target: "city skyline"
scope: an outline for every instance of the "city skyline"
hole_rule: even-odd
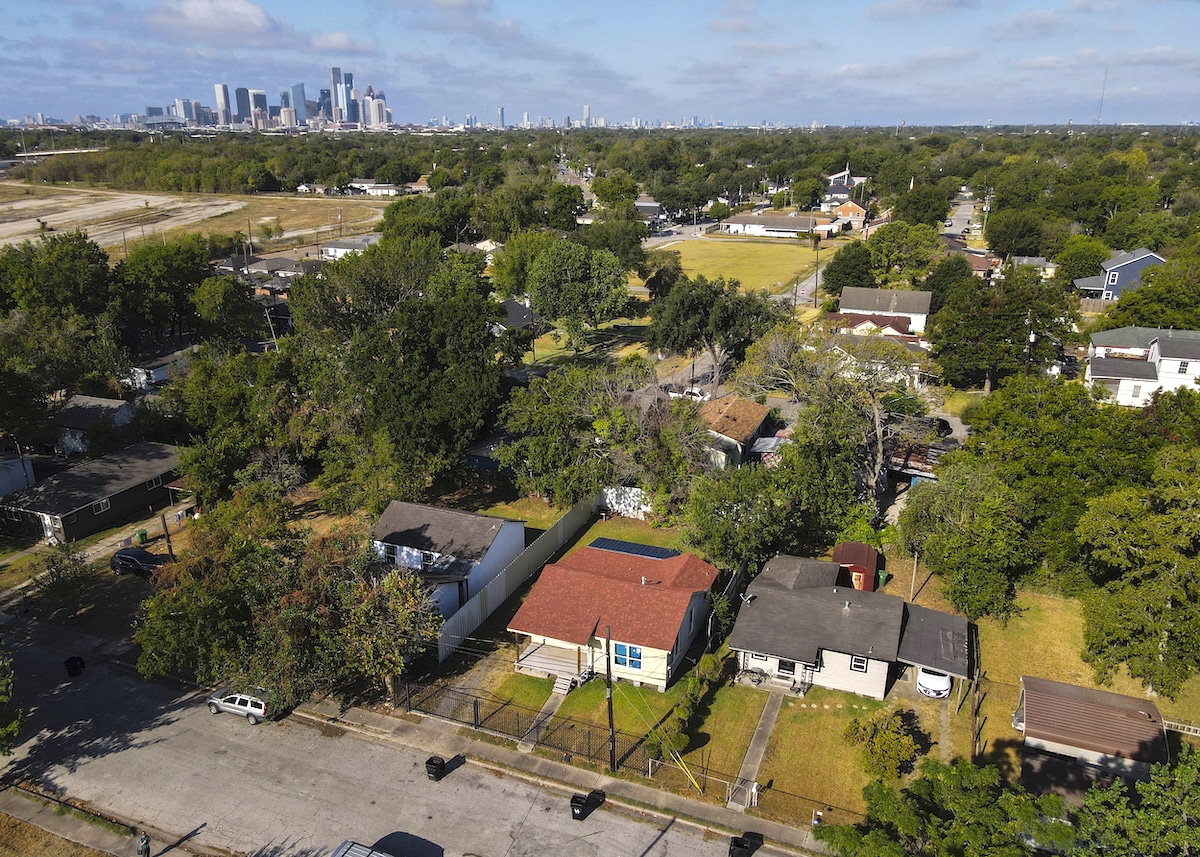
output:
[[[270,103],[297,84],[305,86],[309,102],[324,88],[339,97],[330,69],[352,69],[357,88],[384,90],[397,124],[496,116],[501,107],[512,117],[580,118],[586,104],[592,120],[613,124],[679,122],[686,116],[733,125],[927,125],[1176,123],[1200,120],[1195,90],[1200,58],[1189,37],[1200,17],[1197,0],[881,0],[835,9],[812,2],[738,0],[682,5],[612,1],[600,12],[542,0],[355,0],[338,5],[336,19],[313,0],[102,0],[85,5],[72,0],[48,0],[26,14],[12,18],[0,40],[0,67],[15,84],[0,92],[0,120],[41,114],[69,121],[76,115],[112,116],[194,101],[217,111],[214,84],[266,92]]]

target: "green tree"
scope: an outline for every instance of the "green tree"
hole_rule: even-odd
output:
[[[496,253],[493,260],[491,275],[493,283],[498,294],[506,298],[526,294],[529,271],[534,260],[544,249],[563,239],[551,233],[539,231],[524,231],[512,235],[501,250]]]
[[[1191,676],[1196,675],[1200,642],[1200,535],[1195,525],[1200,509],[1200,447],[1170,445],[1157,454],[1150,489],[1135,486],[1121,488],[1090,501],[1078,525],[1078,537],[1088,552],[1094,577],[1103,585],[1084,599],[1086,656],[1102,680],[1109,681],[1121,664],[1152,690],[1174,697]]]
[[[864,771],[870,776],[877,779],[895,779],[910,770],[919,753],[919,747],[904,711],[899,708],[890,711],[884,710],[867,717],[854,717],[846,726],[842,737],[846,744],[859,750]]]
[[[205,339],[233,343],[252,337],[262,332],[265,323],[263,313],[251,297],[250,287],[235,276],[208,277],[197,286],[191,298],[197,317],[197,326]]]
[[[931,265],[937,261],[944,252],[937,231],[933,227],[923,223],[912,225],[902,221],[893,221],[875,229],[865,243],[870,252],[873,272],[880,283],[909,283],[927,274]]]
[[[576,229],[576,218],[587,210],[582,189],[575,185],[567,185],[556,182],[551,184],[545,196],[545,224],[550,228],[565,231],[570,231]]]
[[[0,649],[0,755],[10,755],[24,721],[24,713],[12,703],[15,673],[11,656]]]
[[[1094,786],[1083,795],[1083,804],[1076,816],[1075,832],[1077,839],[1069,853],[1073,857],[1173,857],[1200,853],[1200,752],[1184,741],[1173,764],[1153,764],[1149,781],[1134,783],[1137,799],[1131,800],[1127,784],[1119,780],[1106,787]]]
[[[632,203],[638,197],[638,185],[635,179],[623,171],[617,170],[607,175],[596,177],[591,183],[591,189],[601,204],[607,208],[615,207],[625,203]]]
[[[1192,239],[1163,265],[1149,267],[1142,272],[1140,286],[1123,294],[1115,306],[1111,307],[1100,320],[1099,329],[1109,329],[1127,326],[1144,326],[1195,330],[1200,328],[1200,241]]]
[[[821,272],[821,282],[823,290],[830,295],[840,296],[845,287],[877,288],[878,284],[873,271],[871,253],[866,244],[861,241],[856,240],[838,249]]]
[[[911,190],[899,197],[893,208],[893,219],[913,224],[925,224],[939,228],[943,222],[950,207],[950,203],[944,192],[936,185],[922,185]]]
[[[731,213],[730,207],[725,203],[718,200],[710,205],[708,212],[708,216],[714,220],[719,224],[723,220],[728,218]]]
[[[1068,332],[1074,315],[1066,295],[1055,283],[1042,280],[1036,270],[1028,267],[1007,269],[1003,278],[960,280],[950,286],[940,310],[930,318],[927,332],[935,359],[942,368],[945,380],[958,387],[981,382],[986,393],[997,379],[1021,371],[1038,371],[1056,355],[1056,345]]]
[[[647,341],[650,348],[679,354],[688,354],[703,350],[709,357],[713,370],[712,389],[716,390],[729,362],[740,360],[749,344],[784,317],[785,309],[770,300],[765,290],[756,294],[740,292],[738,281],[721,278],[710,280],[701,275],[691,278],[685,278],[676,283],[664,300],[655,302],[651,307],[652,321],[647,333]]]
[[[623,268],[617,257],[607,250],[594,250],[567,240],[549,246],[535,258],[530,266],[527,281],[533,309],[543,318],[561,320],[573,348],[577,351],[583,346],[584,329],[621,316],[626,310],[629,298]]]
[[[874,496],[885,487],[885,446],[888,435],[885,428],[896,394],[905,395],[909,384],[931,369],[927,361],[888,337],[841,337],[820,326],[802,327],[789,321],[772,329],[751,345],[733,379],[734,386],[748,395],[782,394],[803,406],[801,417],[807,425],[820,426],[847,439],[845,443],[864,453],[865,488]]]
[[[955,253],[935,265],[920,288],[931,293],[929,314],[933,315],[942,307],[949,292],[956,287],[962,287],[968,283],[974,283],[976,278],[970,264],[965,255]]]
[[[995,767],[976,767],[962,760],[949,765],[928,758],[919,765],[919,776],[902,789],[876,781],[862,791],[867,807],[863,821],[853,826],[821,825],[813,833],[839,857],[900,857],[906,855],[941,857],[1028,857],[1027,837],[1045,848],[1067,849],[1074,839],[1070,826],[1060,821],[1065,811],[1062,799],[1056,795],[1034,797],[1019,786],[1008,785]]]
[[[985,237],[991,249],[1004,259],[1013,256],[1034,256],[1041,252],[1043,240],[1043,220],[1035,212],[1024,210],[1001,210],[993,213],[988,220],[985,232]]]
[[[1074,235],[1067,239],[1062,249],[1055,257],[1056,267],[1055,280],[1062,288],[1069,288],[1076,279],[1100,274],[1102,262],[1108,259],[1111,253],[1107,244],[1100,239],[1083,235]]]
[[[1014,496],[981,462],[960,459],[939,469],[937,481],[914,485],[897,525],[900,544],[909,552],[920,555],[929,568],[947,580],[946,595],[954,606],[973,620],[987,614],[1006,619],[1014,609],[1013,596],[1017,582],[1030,570],[1031,554],[1015,507]]]

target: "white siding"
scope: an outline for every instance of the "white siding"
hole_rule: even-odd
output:
[[[780,671],[780,658],[762,653],[739,652],[739,665],[742,670],[763,670],[772,682],[781,682],[789,686],[807,677],[814,686],[848,692],[876,699],[884,699],[891,665],[887,662],[867,658],[867,672],[850,670],[851,655],[822,649],[819,667],[806,672],[803,664],[795,661],[795,673],[790,675]]]

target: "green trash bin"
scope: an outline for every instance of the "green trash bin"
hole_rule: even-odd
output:
[[[138,545],[144,545],[147,541],[147,531],[144,529],[138,529],[135,533],[135,543]]]

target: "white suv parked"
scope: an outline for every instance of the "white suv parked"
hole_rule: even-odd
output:
[[[256,725],[267,717],[267,706],[263,699],[227,688],[216,692],[208,698],[207,703],[208,708],[212,714],[229,713],[244,716],[251,725]]]

